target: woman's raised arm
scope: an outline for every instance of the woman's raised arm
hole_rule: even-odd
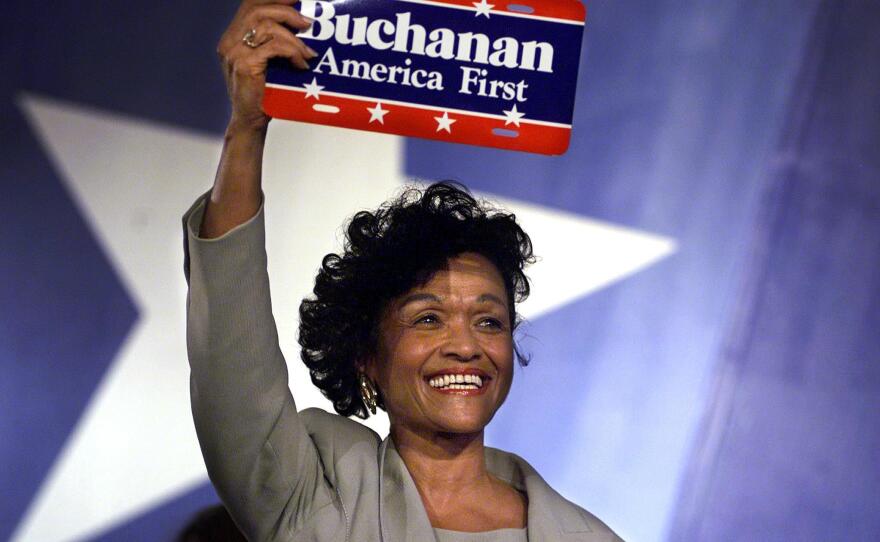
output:
[[[298,0],[245,0],[220,40],[217,50],[225,77],[232,111],[225,135],[224,148],[199,233],[202,238],[216,238],[253,217],[261,205],[261,179],[263,148],[269,119],[263,111],[261,106],[268,62],[271,58],[287,58],[297,67],[307,69],[306,59],[313,58],[316,54],[295,35],[294,29],[305,30],[311,22],[292,7]]]
[[[261,107],[267,61],[274,57],[285,57],[301,68],[312,54],[290,29],[307,27],[309,23],[292,7],[293,1],[272,2],[245,0],[217,47],[227,80],[232,109],[222,156],[210,198],[200,199],[185,216],[187,240],[186,270],[189,287],[187,302],[187,347],[191,370],[191,402],[196,431],[211,480],[242,531],[252,540],[291,539],[292,533],[316,511],[333,502],[333,492],[324,479],[318,452],[289,392],[286,362],[281,352],[271,306],[261,200],[261,164],[268,120]]]

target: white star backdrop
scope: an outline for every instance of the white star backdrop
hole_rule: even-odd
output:
[[[64,182],[99,239],[141,314],[14,534],[13,541],[62,542],[86,538],[133,517],[206,481],[189,413],[188,382],[184,335],[184,298],[180,217],[187,204],[210,186],[221,144],[217,138],[25,94],[19,101]],[[394,137],[275,121],[271,126],[264,165],[269,266],[280,339],[290,367],[291,385],[300,407],[329,407],[298,360],[295,335],[299,300],[309,292],[321,256],[337,248],[341,223],[359,209],[374,207],[397,192],[404,181],[400,162],[402,140]],[[533,319],[651,265],[676,250],[671,239],[523,202],[502,199],[499,203],[515,212],[539,249],[541,260],[531,271],[533,296],[520,308],[524,315]],[[387,432],[387,420],[375,416],[368,424],[381,433]]]

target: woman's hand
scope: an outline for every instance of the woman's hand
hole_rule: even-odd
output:
[[[247,129],[264,130],[270,119],[261,109],[268,61],[276,57],[287,58],[296,67],[308,69],[307,59],[314,58],[316,53],[295,36],[294,30],[307,30],[312,23],[292,6],[299,0],[244,0],[219,42],[217,50],[222,66],[232,107],[230,126],[239,126]]]

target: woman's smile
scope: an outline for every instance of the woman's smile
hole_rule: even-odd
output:
[[[446,394],[470,396],[471,395],[482,395],[488,388],[490,383],[491,377],[482,370],[472,368],[463,370],[453,369],[446,371],[441,371],[427,378],[427,382],[431,388],[438,392]]]

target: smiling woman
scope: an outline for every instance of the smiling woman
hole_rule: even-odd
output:
[[[311,297],[302,302],[299,342],[313,381],[332,402],[337,415],[311,408],[298,413],[288,385],[286,363],[280,349],[270,301],[265,248],[261,168],[268,119],[260,108],[267,60],[281,56],[298,65],[314,55],[288,28],[306,28],[309,24],[287,2],[245,1],[219,44],[233,109],[214,186],[184,217],[186,248],[185,270],[189,284],[187,333],[193,416],[209,475],[234,520],[250,540],[342,541],[605,541],[618,539],[599,519],[561,497],[520,457],[483,446],[484,429],[504,401],[511,386],[515,357],[516,304],[530,293],[524,269],[533,259],[531,242],[512,216],[475,200],[461,185],[440,182],[422,190],[413,188],[375,211],[357,213],[347,226],[343,252],[324,257]],[[346,416],[366,417],[378,407],[388,411],[391,435],[384,439]]]

